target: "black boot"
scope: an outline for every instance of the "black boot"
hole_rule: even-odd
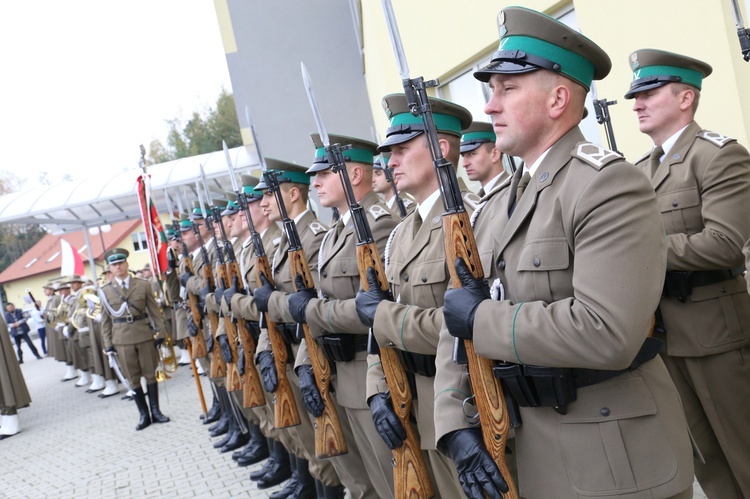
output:
[[[254,436],[246,448],[247,449],[237,460],[239,466],[248,466],[259,462],[269,457],[271,439],[267,439],[260,433],[260,429],[256,426],[259,434]]]
[[[266,439],[260,430],[259,426],[248,422],[249,438],[245,446],[240,449],[233,452],[232,455],[232,459],[236,461],[240,459],[245,453],[252,453],[260,441],[262,441],[264,446],[266,445]]]
[[[206,415],[201,415],[201,419],[203,420],[203,424],[209,424],[214,423],[220,419],[221,413],[221,408],[217,397],[214,393],[213,398],[213,402]]]
[[[239,427],[232,413],[227,410],[227,415],[226,419],[228,423],[227,431],[223,438],[213,444],[213,448],[220,449],[232,440],[239,431]]]
[[[295,455],[290,453],[289,456],[289,460],[291,471],[291,476],[282,489],[270,495],[270,499],[284,499],[292,495],[297,487],[298,481],[297,458]]]
[[[219,401],[221,416],[215,424],[209,427],[210,436],[214,437],[226,434],[229,429],[229,424],[230,410],[231,410],[227,404],[226,392],[224,387],[217,387],[216,390],[217,396]]]
[[[221,452],[224,453],[238,449],[242,448],[250,439],[250,433],[242,433],[241,429],[238,423],[236,431],[227,443],[221,448]],[[244,418],[243,414],[239,414],[238,417]]]
[[[342,485],[332,486],[327,486],[323,485],[324,492],[322,496],[318,496],[324,499],[344,499],[345,495],[345,489]]]
[[[273,464],[264,475],[257,480],[257,485],[258,489],[265,489],[280,484],[291,477],[291,469],[290,467],[288,453],[280,442],[274,442],[273,448],[274,456]]]
[[[159,406],[158,391],[158,385],[156,382],[151,384],[147,385],[149,403],[151,411],[151,416],[152,422],[157,423],[166,423],[170,421],[170,419],[161,413]]]
[[[133,397],[135,401],[140,414],[140,418],[136,428],[137,431],[147,427],[151,424],[151,419],[149,413],[149,409],[146,400],[145,395],[140,385],[134,391],[134,395]]]
[[[253,481],[257,481],[265,475],[275,464],[275,457],[272,452],[270,456],[261,468],[250,473],[249,478]],[[275,444],[275,441],[270,444],[272,449]]]
[[[297,486],[292,494],[288,496],[288,499],[317,499],[318,495],[316,489],[315,479],[310,475],[308,461],[298,457],[297,460],[298,482]]]

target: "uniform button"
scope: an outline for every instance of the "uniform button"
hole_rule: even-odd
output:
[[[323,278],[326,278],[327,276],[327,272],[325,271],[324,270],[321,274]]]
[[[675,200],[672,202],[672,206],[674,207],[678,207],[678,203],[679,204],[677,200]]]
[[[541,263],[540,259],[538,258],[534,258],[533,263],[534,267],[539,267]]]
[[[342,270],[343,275],[344,274],[346,274],[346,270],[344,267]]]
[[[410,281],[409,280],[409,278],[408,274],[404,274],[403,276],[403,280],[406,282]]]
[[[422,276],[421,280],[424,284],[425,283],[427,282],[427,278],[426,276]]]
[[[505,260],[500,260],[497,264],[498,269],[500,270],[504,270],[506,266],[506,264]]]
[[[605,417],[608,417],[610,414],[610,409],[606,407],[604,407],[600,410],[600,414]]]

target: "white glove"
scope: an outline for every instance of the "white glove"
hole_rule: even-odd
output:
[[[62,332],[65,337],[66,338],[70,339],[70,334],[69,327],[66,325],[64,325],[62,329]]]

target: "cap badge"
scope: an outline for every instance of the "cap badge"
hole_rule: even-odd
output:
[[[640,64],[638,61],[638,54],[633,52],[630,56],[630,63],[633,70],[634,70],[640,66]]]
[[[507,33],[507,29],[505,26],[505,12],[503,11],[498,12],[497,20],[499,36],[501,38]]]
[[[388,103],[386,99],[383,99],[382,102],[382,106],[388,118],[391,118],[392,114],[392,112],[389,107]]]

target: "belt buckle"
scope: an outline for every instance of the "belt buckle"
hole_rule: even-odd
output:
[[[126,318],[126,322],[129,324],[132,324],[134,321],[134,319],[132,315],[130,315]]]

